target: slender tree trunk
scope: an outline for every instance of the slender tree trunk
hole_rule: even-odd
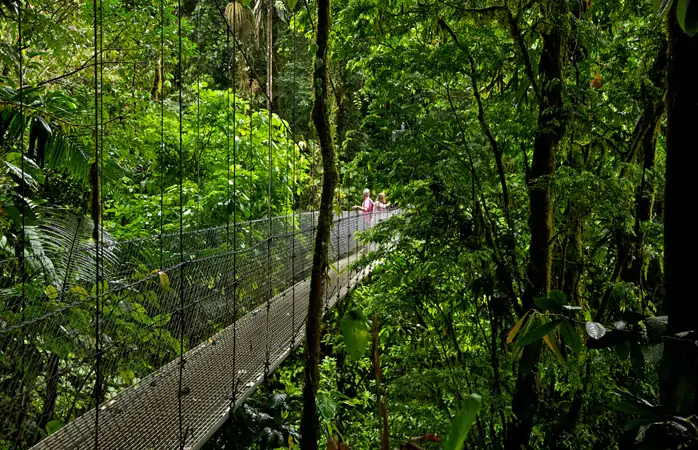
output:
[[[468,55],[471,70],[470,71],[471,84],[478,108],[478,118],[481,128],[487,139],[492,149],[494,155],[502,190],[503,206],[503,210],[510,232],[514,231],[510,213],[510,206],[508,189],[503,165],[502,152],[488,124],[485,119],[485,115],[484,108],[479,90],[477,76],[477,68],[474,60],[471,55]]]
[[[321,148],[323,164],[323,185],[316,237],[313,254],[306,333],[304,395],[304,401],[301,422],[301,449],[306,450],[317,450],[318,421],[316,407],[316,397],[319,379],[320,326],[323,303],[323,285],[325,270],[328,264],[327,258],[332,216],[333,199],[338,177],[335,152],[333,146],[329,121],[328,94],[329,87],[327,69],[328,45],[330,26],[330,0],[318,0],[318,16],[316,41],[317,47],[313,77],[314,81],[314,102],[312,115]]]
[[[580,282],[583,265],[583,259],[582,242],[583,242],[581,218],[575,217],[574,211],[570,207],[570,212],[567,216],[571,222],[571,231],[568,237],[568,241],[567,248],[563,255],[565,259],[565,268],[563,276],[563,290],[570,300],[571,304],[579,305],[580,295]]]
[[[46,393],[44,399],[44,406],[38,425],[43,430],[46,426],[53,418],[55,410],[55,406],[58,394],[57,388],[59,379],[58,374],[60,359],[57,355],[51,354],[48,361],[46,379]]]
[[[538,128],[535,136],[529,184],[531,241],[528,272],[529,284],[523,297],[524,311],[534,308],[534,298],[549,293],[551,281],[552,254],[550,244],[554,228],[554,214],[552,210],[551,191],[551,181],[555,173],[556,155],[556,148],[564,132],[564,120],[562,108],[562,71],[563,37],[559,22],[565,20],[565,0],[548,0],[547,5],[546,17],[552,24],[542,34],[543,46],[539,64],[539,73],[541,78],[542,98],[539,108]],[[505,448],[516,449],[528,447],[534,419],[538,406],[537,370],[536,366],[540,355],[540,344],[526,346],[523,351],[516,382],[516,389],[512,401],[512,410],[515,420],[509,427]]]
[[[505,6],[509,32],[516,45],[518,51],[518,55],[523,61],[525,70],[530,82],[536,96],[540,101],[540,93],[533,70],[533,68],[526,44],[520,29],[518,22],[518,16],[515,18],[508,6]]]
[[[668,314],[668,336],[664,339],[665,346],[660,368],[660,390],[662,403],[666,410],[676,414],[685,415],[698,413],[698,353],[694,337],[678,337],[673,334],[686,331],[698,330],[698,304],[691,293],[695,293],[695,259],[698,254],[698,238],[691,204],[698,196],[698,185],[695,180],[696,163],[698,159],[696,151],[696,126],[695,119],[698,115],[698,85],[694,76],[698,71],[698,36],[692,37],[687,36],[676,22],[676,1],[669,15],[669,50],[667,76],[668,81],[667,102],[667,143],[664,226],[665,307]]]
[[[151,100],[155,102],[158,98],[161,81],[162,71],[161,62],[159,59],[155,66],[153,84],[151,91]]]

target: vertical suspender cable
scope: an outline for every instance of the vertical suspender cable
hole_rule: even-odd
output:
[[[237,286],[238,282],[237,277],[237,223],[237,179],[236,175],[237,155],[237,148],[236,129],[237,121],[236,112],[237,108],[236,91],[236,81],[235,76],[237,72],[236,50],[233,45],[232,52],[232,74],[231,79],[233,95],[233,201],[232,207],[233,209],[233,287],[232,292],[233,306],[233,388],[230,411],[234,410],[237,400],[237,365],[236,361],[237,351]],[[227,37],[227,46],[230,47],[230,32],[235,33],[237,28],[236,18],[237,14],[234,10],[232,31],[228,28]],[[230,161],[228,164],[228,170],[230,170]],[[230,195],[228,198],[230,202]]]
[[[23,48],[24,45],[22,23],[22,2],[17,2],[18,26],[19,78],[19,97],[20,139],[20,169],[21,171],[20,194],[24,203],[26,197],[25,192],[25,149],[24,145],[25,135],[24,112],[24,71]],[[25,250],[26,230],[26,209],[27,207],[26,202],[22,205],[21,212],[21,222],[20,239],[21,243],[20,264],[20,276],[22,281],[21,296],[20,300],[21,318],[20,323],[24,323],[25,319],[26,299],[26,264],[24,250]],[[23,375],[20,381],[20,400],[21,406],[18,413],[17,419],[15,439],[15,447],[19,448],[22,435],[22,431],[24,419],[23,413],[25,400],[25,383]],[[22,368],[25,363],[24,328],[22,328],[21,343],[20,341],[21,351],[20,359]]]
[[[227,85],[226,94],[226,127],[227,171],[226,198],[227,202],[226,207],[226,251],[230,252],[230,210],[229,212],[231,198],[230,191],[230,184],[231,180],[230,169],[231,162],[230,149],[230,141],[231,137],[230,128],[230,109],[231,105],[230,100],[230,94],[231,88]],[[226,35],[226,50],[230,50],[230,32],[227,28]],[[228,61],[226,64],[226,69],[229,77],[230,66]],[[233,234],[235,234],[235,220],[233,220]],[[235,12],[233,12],[233,19],[235,16]],[[235,246],[233,246],[233,253],[235,250]]]
[[[284,300],[289,292],[285,288],[286,279],[289,279],[292,285],[292,277],[288,276],[287,260],[289,247],[290,247],[289,222],[292,218],[291,209],[290,192],[286,191],[285,199],[284,228],[284,241],[286,251],[284,255],[284,272],[282,275],[283,292]],[[286,155],[285,168],[286,184],[285,189],[290,190],[291,176],[291,157],[289,150],[291,147],[291,137],[289,131],[289,127],[286,127],[285,138],[285,151]],[[283,119],[280,117],[283,126],[285,126]]]
[[[330,289],[330,268],[332,261],[330,260],[331,256],[330,248],[329,247],[333,245],[331,238],[332,228],[330,228],[330,232],[327,243],[328,247],[327,257],[327,263],[325,266],[325,283],[324,294],[325,298],[324,309],[324,316],[327,317],[329,313]],[[337,249],[335,249],[336,254]]]
[[[100,237],[99,233],[100,213],[100,175],[98,170],[99,166],[100,133],[99,94],[99,57],[98,22],[98,0],[93,0],[94,61],[94,105],[95,109],[94,132],[95,146],[93,172],[93,203],[92,207],[93,225],[93,237],[95,241],[95,355],[95,374],[96,374],[94,391],[95,409],[95,425],[94,444],[95,450],[99,450],[99,401],[101,397],[101,351],[100,306],[101,285],[100,268]]]
[[[250,90],[250,95],[248,105],[248,111],[249,115],[248,119],[249,125],[248,146],[247,159],[244,161],[247,167],[251,168],[254,166],[253,149],[252,140],[253,142],[253,117],[252,102],[254,98],[254,90]],[[249,82],[252,83],[252,81]],[[259,112],[258,115],[259,118]]]
[[[341,215],[341,199],[340,195],[341,191],[341,188],[338,188],[337,196],[337,200],[339,216],[335,218],[334,223],[334,227],[337,238],[337,248],[336,252],[337,258],[336,264],[337,269],[336,294],[336,301],[339,302],[340,298],[341,283],[342,275],[341,276],[342,270],[340,266],[339,268],[339,263],[342,258],[340,234],[341,226],[343,221]]]
[[[290,210],[292,221],[292,232],[291,236],[292,242],[291,280],[292,288],[292,334],[290,344],[289,353],[294,349],[296,337],[296,313],[295,309],[296,293],[296,249],[295,245],[296,229],[296,216],[293,210],[293,203],[295,203],[296,183],[296,157],[295,136],[290,135],[293,145],[289,148],[292,153],[291,182],[291,206]],[[292,111],[291,132],[295,126],[296,106],[296,32],[296,16],[295,11],[291,11],[292,15],[292,29],[291,33],[292,45],[292,66],[293,70],[292,97]]]
[[[182,400],[183,392],[182,388],[184,364],[184,324],[185,320],[184,289],[184,274],[183,235],[183,93],[182,95],[183,81],[182,46],[182,1],[178,0],[178,73],[179,133],[179,254],[179,269],[180,325],[180,347],[179,370],[178,393],[179,444],[180,450],[184,450],[185,438],[183,424],[183,419]]]
[[[272,151],[273,93],[272,57],[273,55],[273,19],[272,15],[273,11],[273,5],[271,0],[267,0],[267,97],[268,133],[267,140],[268,148],[267,169],[268,173],[267,188],[267,218],[268,226],[267,249],[267,275],[268,287],[266,307],[266,355],[264,376],[266,381],[269,374],[270,360],[270,322],[269,318],[270,312],[272,292],[272,279],[273,281],[271,262],[272,234],[271,203],[272,173]]]
[[[160,0],[160,17],[161,21],[160,26],[161,49],[160,56],[160,130],[161,136],[159,165],[160,169],[160,220],[159,239],[160,243],[159,256],[159,261],[160,271],[163,267],[163,236],[164,214],[164,176],[165,172],[164,167],[165,154],[164,125],[164,76],[165,58],[164,35],[164,23],[165,19],[164,14],[164,0]]]
[[[197,129],[196,148],[196,159],[197,193],[197,204],[199,209],[198,214],[199,228],[202,228],[201,221],[201,214],[202,210],[201,201],[201,193],[202,189],[200,177],[200,159],[203,152],[201,135],[200,130],[200,108],[201,70],[201,45],[200,40],[201,18],[201,4],[199,1],[196,6],[197,10],[197,49],[198,53],[197,62],[197,118],[196,125]]]
[[[100,175],[99,179],[100,183],[100,194],[99,213],[101,218],[103,213],[104,197],[104,187],[102,184],[102,179],[104,176],[104,158],[103,154],[104,146],[104,101],[103,97],[104,91],[103,75],[104,69],[103,42],[104,33],[103,28],[103,2],[100,0],[99,5],[99,48],[100,62],[99,66],[100,70],[99,77],[100,77],[99,106],[100,126],[99,155]],[[104,273],[104,226],[100,226],[100,240],[102,244],[100,248],[101,276],[103,281]],[[103,302],[100,307],[100,315],[103,315]]]
[[[99,388],[97,392],[99,394],[96,400],[96,408],[97,412],[99,408],[99,403],[102,396],[102,339],[101,322],[103,314],[103,301],[101,289],[104,282],[104,229],[101,225],[103,202],[103,190],[102,181],[104,174],[104,167],[103,150],[104,146],[103,95],[103,73],[104,67],[103,44],[103,1],[99,0],[99,45],[99,89],[98,93],[99,103],[98,118],[99,116],[99,135],[97,153],[99,160],[99,168],[97,179],[98,196],[97,215],[98,221],[95,222],[95,226],[99,231],[99,235],[97,241],[97,257],[96,264],[98,275],[98,288],[96,300],[96,328],[97,332],[96,343],[97,350],[96,355],[96,377]],[[99,449],[99,429],[98,414],[96,414],[96,425],[95,429],[96,441],[96,449]]]

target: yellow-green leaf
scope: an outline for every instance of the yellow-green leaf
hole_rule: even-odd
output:
[[[81,286],[75,286],[71,288],[71,291],[81,296],[83,299],[88,297],[90,295],[89,294],[86,289]]]
[[[565,359],[561,351],[554,334],[551,339],[552,332],[551,334],[545,335],[543,338],[544,341],[555,355],[556,355],[559,361],[564,364],[565,363]]]
[[[55,300],[58,298],[59,294],[58,290],[52,285],[50,285],[46,287],[44,291],[50,300]]]
[[[529,331],[522,336],[517,340],[517,345],[522,346],[529,345],[537,341],[547,335],[557,327],[562,321],[562,319],[558,319],[545,323]]]
[[[158,273],[160,282],[160,286],[166,291],[169,291],[170,287],[169,277],[168,277],[167,273],[163,272],[164,271],[160,271]]]
[[[528,314],[529,313],[525,313],[514,326],[509,333],[507,337],[506,341],[508,344],[512,343],[517,334],[521,328]]]

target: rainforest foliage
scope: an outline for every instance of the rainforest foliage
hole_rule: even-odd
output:
[[[232,2],[182,1],[183,44],[178,55],[177,2],[103,0],[102,41],[94,42],[92,1],[4,0],[0,4],[0,258],[9,260],[63,245],[72,236],[91,237],[79,218],[93,217],[94,170],[100,165],[103,229],[115,242],[180,229],[180,185],[183,189],[182,226],[191,230],[250,219],[318,208],[323,176],[322,159],[330,131],[337,158],[340,209],[357,204],[365,187],[404,210],[363,237],[379,244],[359,264],[372,267],[371,277],[324,318],[320,345],[317,442],[324,448],[632,449],[696,448],[698,444],[698,309],[692,282],[698,245],[691,210],[698,195],[693,171],[696,161],[695,126],[698,115],[698,0],[336,0],[331,3],[329,46],[324,60],[316,55],[317,2],[256,0]],[[210,448],[273,449],[299,447],[304,365],[298,351],[234,415],[209,443]],[[17,416],[34,427],[22,437],[28,445],[89,409],[90,404],[74,404],[44,381],[58,359],[85,357],[35,340],[28,347],[37,395],[18,404],[12,378],[25,363],[0,357],[0,445],[12,443]],[[30,284],[16,263],[0,265],[0,328],[17,319],[11,306],[20,285],[38,301],[56,299],[41,279]],[[316,130],[310,108],[323,95],[331,130]],[[76,390],[84,373],[61,379],[60,392]],[[95,111],[101,111],[101,156],[95,157]],[[100,95],[95,99],[95,47],[101,48]],[[127,387],[140,369],[124,362],[121,382]],[[47,220],[63,230],[58,236],[47,231]],[[19,36],[17,5],[22,4],[22,40]],[[178,152],[181,114],[183,153]],[[232,171],[237,189],[231,202]],[[74,319],[89,328],[87,316]],[[326,68],[327,82],[317,77]]]

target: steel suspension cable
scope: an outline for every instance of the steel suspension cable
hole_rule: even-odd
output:
[[[232,58],[233,62],[232,73],[233,105],[233,206],[233,222],[234,226],[233,231],[233,305],[233,392],[231,402],[231,410],[234,409],[237,399],[237,363],[236,359],[237,353],[237,289],[238,285],[237,274],[237,212],[238,205],[237,198],[237,141],[236,134],[237,119],[236,112],[237,108],[236,89],[236,81],[235,76],[237,72],[236,48],[232,48]],[[237,28],[236,18],[237,14],[233,14],[233,31]],[[227,33],[227,45],[230,46],[230,33]]]
[[[184,299],[184,265],[183,242],[183,205],[184,201],[183,194],[183,89],[182,38],[182,0],[178,0],[178,77],[179,133],[179,258],[179,293],[180,301],[179,306],[180,312],[179,361],[178,398],[179,440],[179,444],[180,450],[184,450],[185,441],[182,402],[183,392],[184,348],[185,309]]]
[[[292,205],[289,211],[292,218],[292,230],[291,237],[292,241],[291,270],[292,300],[292,333],[290,343],[289,354],[294,350],[296,338],[296,241],[296,215],[293,209],[293,203],[295,203],[296,183],[296,160],[295,137],[292,133],[289,137],[294,141],[294,145],[288,146],[288,151],[292,151],[291,178],[291,193]],[[296,41],[295,37],[296,19],[296,13],[292,10],[292,63],[293,73],[292,78],[293,82],[292,86],[292,114],[291,131],[295,125],[296,115]]]
[[[261,83],[253,66],[248,57],[244,51],[242,45],[233,33],[233,41],[236,47],[239,51],[245,61],[250,72],[250,82],[251,84],[255,79],[261,87]],[[224,19],[225,19],[225,10],[221,6],[219,0],[214,0],[217,9]],[[292,133],[292,131],[288,125],[284,122],[282,122],[282,126],[286,129],[287,132]],[[269,102],[271,102],[267,93],[262,89],[262,93]],[[300,143],[295,143],[299,151],[301,150]],[[230,31],[230,24],[225,20],[226,23],[229,31]]]
[[[339,216],[334,220],[334,224],[335,231],[337,238],[337,249],[336,251],[337,267],[336,300],[338,303],[340,299],[341,283],[341,269],[339,266],[339,261],[342,259],[340,232],[343,220],[341,209],[341,199],[340,195],[341,191],[341,187],[339,187],[337,193],[337,200]],[[339,178],[341,184],[341,175]],[[339,175],[339,168],[338,173]]]
[[[329,310],[329,299],[330,295],[329,288],[329,277],[330,261],[329,261],[331,253],[330,253],[328,248],[326,265],[325,263],[324,268],[324,277],[323,284],[325,285],[323,291],[325,299],[324,300],[324,312],[323,310],[324,317],[327,317]],[[332,246],[331,237],[331,229],[327,242],[328,246]]]
[[[160,270],[163,270],[163,238],[164,216],[164,179],[165,173],[164,166],[165,152],[164,115],[164,69],[165,63],[164,26],[165,17],[164,0],[160,0],[160,42],[161,46],[160,51],[160,127],[161,139],[159,164],[160,166],[160,216],[159,242],[159,262]]]
[[[230,140],[231,136],[230,129],[230,90],[231,92],[230,86],[227,86],[226,91],[226,145],[227,155],[226,159],[227,163],[227,172],[226,195],[227,204],[226,205],[226,251],[230,252],[230,198],[231,200],[230,191],[231,178],[230,169],[231,160],[230,151]],[[230,42],[229,33],[226,33],[226,50],[230,50]],[[229,63],[226,64],[228,72],[228,77],[230,74]],[[235,220],[233,220],[233,227],[235,227]],[[233,229],[233,233],[235,236],[235,229]],[[233,253],[235,250],[235,246],[233,246]]]
[[[99,171],[97,177],[97,185],[99,195],[97,215],[98,221],[94,226],[99,230],[98,243],[98,256],[96,264],[98,272],[99,288],[102,289],[104,282],[104,228],[102,224],[102,219],[104,200],[103,194],[104,190],[102,183],[104,175],[104,160],[103,156],[104,144],[104,107],[103,88],[104,84],[103,80],[104,66],[103,40],[104,35],[103,24],[103,1],[99,0],[99,113],[99,148],[98,152],[99,162]],[[102,295],[106,294],[107,288],[101,295],[97,295],[96,300],[96,309],[97,315],[96,319],[97,337],[96,371],[97,383],[99,387],[99,395],[95,404],[98,411],[102,394],[103,373],[102,365],[103,352],[102,343],[102,336],[103,332],[100,328],[102,325],[104,305]],[[98,440],[100,435],[98,415],[96,415],[96,421],[95,434]],[[99,448],[99,441],[97,441],[96,450]]]
[[[271,0],[267,0],[268,4],[267,13],[267,108],[267,133],[267,146],[268,150],[267,167],[267,217],[268,225],[267,248],[267,278],[268,288],[266,306],[266,353],[264,379],[268,379],[270,364],[270,320],[269,320],[271,304],[271,299],[273,291],[272,283],[273,281],[271,260],[272,242],[272,237],[273,233],[272,226],[271,206],[272,176],[272,137],[273,109],[272,103],[273,95],[273,76],[272,71],[273,43],[272,15],[273,7]]]
[[[26,317],[25,313],[26,305],[26,283],[27,279],[26,272],[25,250],[26,232],[26,207],[27,209],[25,190],[25,148],[24,144],[25,136],[24,111],[24,65],[23,52],[24,42],[23,29],[22,2],[16,2],[18,18],[19,97],[20,135],[20,169],[21,173],[20,188],[20,194],[22,198],[21,218],[20,239],[20,258],[19,263],[20,277],[22,281],[21,286],[20,308],[21,312],[21,323],[24,323]],[[19,383],[20,399],[20,407],[17,413],[17,420],[14,440],[16,448],[19,448],[20,442],[22,438],[22,431],[24,420],[24,416],[23,411],[26,400],[24,375],[22,376]],[[25,366],[25,337],[24,328],[22,328],[21,335],[21,348],[20,359],[21,367]]]
[[[199,228],[202,228],[201,221],[201,214],[202,210],[201,201],[201,192],[202,190],[200,174],[200,159],[203,152],[200,128],[200,113],[201,95],[200,91],[201,85],[201,47],[200,40],[201,18],[201,3],[197,3],[197,56],[197,65],[196,69],[197,75],[197,107],[196,130],[197,135],[195,140],[197,141],[195,159],[196,157],[197,195],[197,200],[198,212],[197,217],[199,221]]]
[[[95,241],[95,376],[94,398],[95,406],[95,422],[94,445],[95,450],[99,450],[99,422],[100,416],[99,405],[102,394],[101,389],[102,367],[100,318],[101,320],[100,302],[102,282],[100,271],[100,235],[99,231],[101,211],[100,175],[100,148],[102,137],[102,129],[100,121],[100,73],[99,69],[101,54],[99,50],[101,33],[101,20],[98,21],[98,4],[101,11],[101,1],[93,0],[94,50],[94,97],[95,117],[94,121],[95,129],[95,145],[93,173],[93,237]]]

